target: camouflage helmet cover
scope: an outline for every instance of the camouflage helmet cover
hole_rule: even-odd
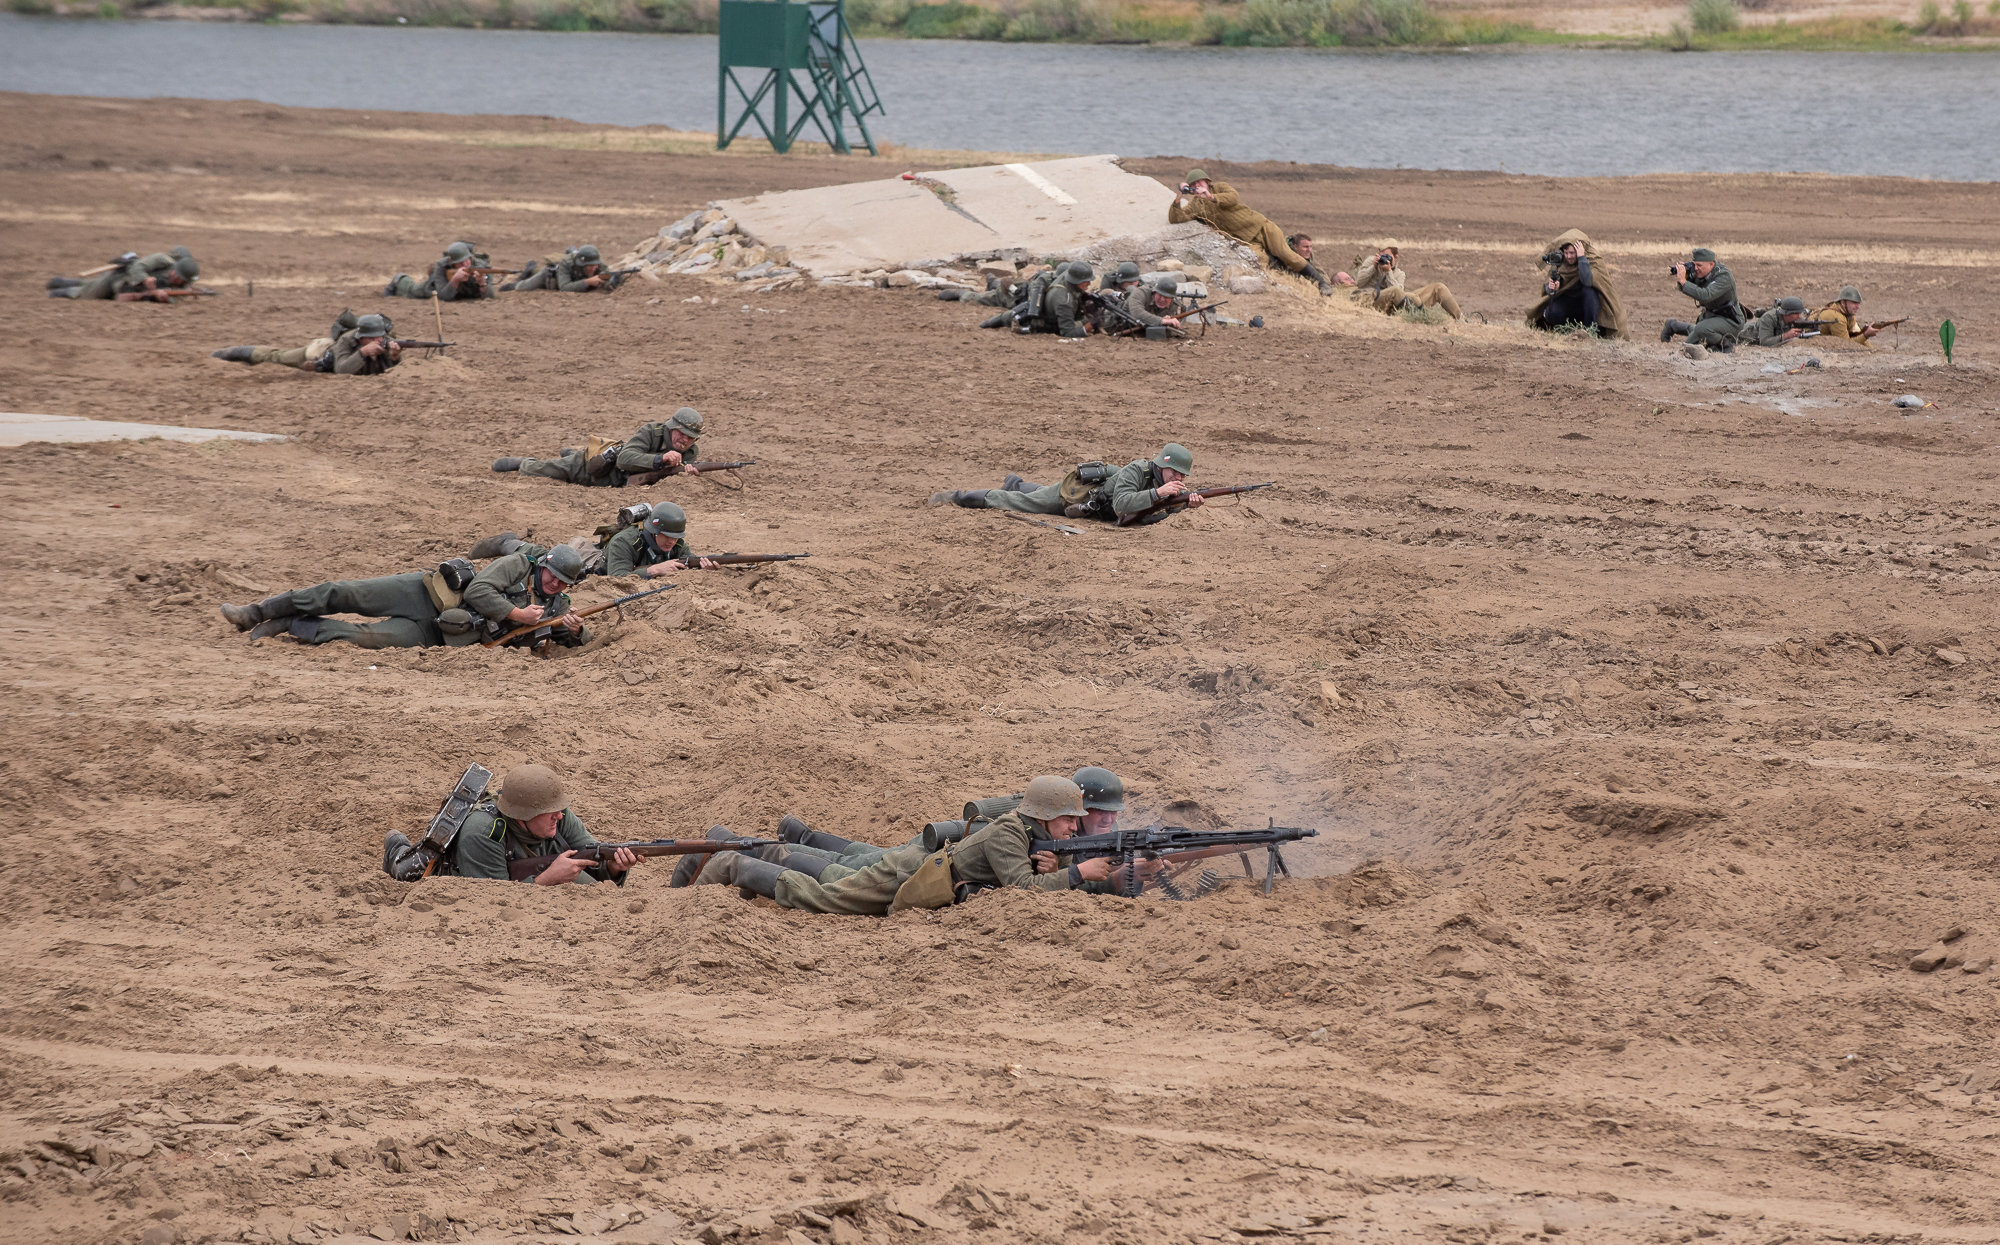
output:
[[[1082,816],[1085,811],[1081,788],[1070,779],[1054,775],[1043,775],[1032,780],[1025,789],[1018,811],[1025,816],[1044,821],[1063,816]]]
[[[1095,766],[1087,766],[1077,770],[1071,777],[1081,790],[1084,807],[1088,810],[1123,810],[1125,790],[1121,778],[1107,769]]]
[[[654,503],[649,514],[642,522],[641,527],[645,534],[654,536],[667,535],[678,537],[686,533],[687,517],[683,508],[671,502],[662,501]]]
[[[545,766],[524,763],[505,774],[496,801],[500,813],[521,822],[546,813],[569,808],[571,801],[559,776]]]
[[[1185,475],[1191,474],[1193,467],[1192,453],[1185,447],[1177,443],[1168,443],[1152,461],[1153,465],[1163,468],[1170,468]]]
[[[575,547],[565,544],[556,546],[543,556],[539,564],[553,573],[566,585],[574,584],[582,577],[584,570],[582,555]]]

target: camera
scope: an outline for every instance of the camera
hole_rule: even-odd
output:
[[[1559,250],[1551,250],[1540,257],[1540,263],[1545,265],[1558,266],[1565,262]]]

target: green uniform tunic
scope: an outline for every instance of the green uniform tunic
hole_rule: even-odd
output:
[[[611,276],[607,267],[600,261],[590,265],[578,262],[572,257],[566,257],[520,279],[513,287],[515,291],[548,290],[577,293],[614,290],[619,283],[619,278]],[[605,278],[599,286],[593,287],[587,283],[591,275]],[[584,273],[584,267],[596,267],[596,273]]]
[[[1781,309],[1773,307],[1748,320],[1737,332],[1738,339],[1745,344],[1769,347],[1785,345],[1784,334],[1795,328],[1803,330],[1813,326],[1809,317],[1797,324],[1788,326],[1784,321],[1784,314]]]
[[[455,285],[448,278],[448,269],[454,266],[441,258],[432,265],[428,277],[421,281],[407,275],[399,275],[385,292],[389,296],[428,300],[434,293],[443,303],[496,297],[492,278],[475,276],[471,281]],[[472,261],[476,267],[488,267],[488,258],[483,255],[474,255]]]
[[[489,623],[488,632],[513,628],[506,616],[514,609],[533,605],[542,607],[544,622],[551,626],[550,637],[566,647],[577,647],[591,639],[587,626],[575,634],[554,622],[572,608],[568,593],[545,594],[540,585],[539,564],[548,551],[540,545],[524,544],[514,552],[493,561],[473,578],[462,594],[464,607],[484,617]],[[535,633],[530,633],[515,643],[531,642]]]
[[[598,843],[571,809],[565,810],[552,839],[536,839],[522,823],[500,813],[491,796],[470,811],[455,841],[453,865],[456,876],[510,881],[508,866],[513,861],[560,855],[567,851],[594,846]],[[578,885],[607,880],[623,886],[626,873],[608,873],[603,865],[591,866],[573,880]]]
[[[1039,316],[1021,321],[1034,332],[1052,333],[1067,338],[1082,338],[1087,336],[1079,288],[1058,280],[1050,284],[1042,296]]]
[[[604,549],[604,575],[615,577],[642,574],[647,567],[668,561],[681,561],[684,565],[693,563],[696,557],[685,538],[678,539],[664,549],[638,526],[626,528],[613,536]]]
[[[1114,474],[1108,484],[1111,511],[1114,518],[1137,513],[1161,501],[1158,490],[1165,482],[1162,472],[1151,460],[1141,459],[1131,462]],[[1141,526],[1164,521],[1173,511],[1164,511],[1137,521]]]
[[[1678,289],[1701,306],[1687,338],[1690,344],[1710,346],[1736,342],[1744,317],[1736,295],[1736,285],[1732,276],[1724,265],[1717,263],[1706,282],[1682,281]]]
[[[399,364],[400,359],[391,357],[387,352],[371,357],[360,353],[365,341],[351,328],[336,338],[318,338],[299,348],[290,349],[262,346],[252,348],[251,364],[273,363],[285,366],[299,367],[310,361],[317,361],[317,371],[345,375],[378,375]]]
[[[682,453],[682,464],[668,464],[662,461],[663,455],[673,449],[669,425],[662,420],[643,425],[621,443],[613,461],[597,475],[591,475],[585,451],[578,449],[565,450],[557,459],[547,460],[524,458],[517,470],[519,474],[532,475],[587,487],[623,487],[632,476],[653,473],[668,475],[680,474],[685,464],[698,460],[698,442],[690,444]]]

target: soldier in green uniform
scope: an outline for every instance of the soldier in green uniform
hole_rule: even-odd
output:
[[[345,581],[331,581],[275,595],[246,605],[222,604],[224,619],[256,639],[287,633],[301,642],[316,645],[342,640],[364,648],[463,646],[519,626],[552,619],[554,641],[571,647],[587,642],[589,631],[571,610],[565,588],[583,575],[583,557],[571,546],[522,545],[475,575],[469,562],[456,558],[436,570]],[[347,613],[382,620],[358,624],[325,616]]]
[[[1136,280],[1125,290],[1123,309],[1129,320],[1122,324],[1114,322],[1106,327],[1114,333],[1122,328],[1129,328],[1133,322],[1145,327],[1179,328],[1182,321],[1169,313],[1174,307],[1180,282],[1178,277],[1169,274],[1161,276],[1151,288]]]
[[[470,243],[459,241],[449,245],[440,260],[433,264],[426,279],[420,282],[407,274],[399,273],[387,283],[382,292],[384,296],[426,299],[434,295],[445,302],[496,297],[491,278],[476,270],[489,267],[487,255],[476,252]]]
[[[917,906],[937,907],[952,902],[954,890],[1007,886],[1038,890],[1068,890],[1111,877],[1112,862],[1102,858],[1085,861],[1045,874],[1038,874],[1029,847],[1033,840],[1071,837],[1084,817],[1081,789],[1072,780],[1047,774],[1030,782],[1019,807],[949,848],[949,881]],[[703,869],[704,878],[714,868],[720,881],[775,900],[781,906],[812,912],[887,916],[902,889],[936,853],[927,853],[921,845],[908,845],[890,851],[865,867],[828,878],[840,866],[823,865],[815,871],[803,871],[735,852]]]
[[[1079,464],[1058,484],[1043,486],[1010,474],[1002,489],[945,491],[931,495],[931,505],[953,505],[973,509],[1002,509],[1035,514],[1053,514],[1110,521],[1186,493],[1185,477],[1192,471],[1192,453],[1177,443],[1169,443],[1153,459],[1139,459],[1115,470],[1103,462]],[[1167,511],[1140,521],[1148,525],[1170,517]],[[1203,498],[1189,497],[1188,506],[1202,506]]]
[[[1713,250],[1703,247],[1693,249],[1689,261],[1675,263],[1671,270],[1676,289],[1696,301],[1700,308],[1695,322],[1668,320],[1663,327],[1660,340],[1666,342],[1685,334],[1689,344],[1727,353],[1733,350],[1744,318],[1736,293],[1736,285],[1728,269],[1718,261]]]
[[[639,525],[625,528],[610,539],[604,550],[604,574],[611,577],[637,575],[648,578],[668,576],[691,565],[711,570],[712,562],[693,553],[685,537],[687,518],[684,509],[672,502],[658,502]]]
[[[575,857],[575,850],[599,845],[571,808],[571,800],[559,776],[543,765],[525,764],[508,771],[497,794],[490,793],[469,812],[455,839],[449,872],[461,877],[508,881],[510,863],[556,856],[533,880],[534,884],[552,886],[610,881],[623,887],[628,870],[641,859],[628,849],[616,849],[610,862],[596,863]],[[405,835],[393,832],[384,839],[385,868],[411,845]]]
[[[344,310],[331,327],[330,336],[313,340],[299,348],[285,349],[269,346],[235,346],[212,352],[213,358],[252,365],[272,363],[309,372],[324,372],[343,375],[378,375],[399,364],[403,350],[392,337],[393,323],[386,317],[374,313],[358,317],[350,310]]]
[[[502,291],[556,290],[562,292],[586,292],[599,289],[615,289],[623,281],[623,275],[606,272],[598,247],[586,244],[568,251],[562,259],[545,267],[538,267],[536,261],[530,261],[522,275],[515,281],[501,286]]]
[[[1775,305],[1756,316],[1749,318],[1737,334],[1743,344],[1772,347],[1790,343],[1815,326],[1811,321],[1806,304],[1799,297],[1784,297]]]
[[[981,328],[1013,327],[1020,333],[1051,333],[1067,338],[1084,338],[1088,332],[1083,310],[1085,296],[1095,273],[1086,261],[1075,261],[1039,275],[1029,282],[1026,294],[1012,312],[1006,312],[982,322]]]
[[[566,447],[555,460],[507,457],[496,459],[491,466],[496,473],[517,472],[589,487],[623,487],[629,482],[645,485],[671,475],[697,476],[698,439],[704,429],[704,417],[692,407],[681,407],[667,420],[646,423],[623,441],[605,444],[593,453]]]
[[[54,277],[47,283],[48,297],[80,300],[151,301],[170,302],[174,300],[161,290],[186,288],[199,277],[200,265],[185,247],[176,247],[171,251],[132,258],[90,278]]]

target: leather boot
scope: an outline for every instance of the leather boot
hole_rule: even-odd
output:
[[[670,889],[691,886],[706,864],[714,857],[713,853],[683,855],[676,866],[670,880]],[[735,840],[741,837],[720,824],[711,827],[705,837],[712,840]]]
[[[51,276],[45,284],[45,289],[53,291],[72,288],[84,284],[83,279],[60,276]]]
[[[235,346],[212,352],[211,357],[226,361],[244,363],[251,363],[255,348],[251,346]]]
[[[292,619],[288,618],[268,618],[252,627],[248,634],[250,639],[261,639],[276,636],[289,631]]]
[[[1011,310],[1001,312],[981,322],[979,327],[985,329],[997,329],[1011,326],[1013,319],[1013,314]]]
[[[1322,296],[1327,296],[1333,294],[1337,288],[1314,263],[1308,262],[1302,271],[1302,275],[1315,282]]]
[[[737,886],[745,899],[757,897],[775,898],[775,885],[787,870],[783,867],[739,852],[733,854],[725,881]]]
[[[292,603],[292,593],[286,592],[273,595],[257,602],[241,606],[225,604],[220,606],[223,616],[240,630],[247,630],[264,621],[294,617],[298,613]]]
[[[962,508],[975,509],[987,509],[986,490],[959,490],[953,493],[951,500],[954,504]]]
[[[288,626],[289,634],[304,643],[311,644],[316,642],[321,619],[315,616],[293,618]]]
[[[1013,473],[1008,473],[1005,477],[1003,483],[1003,491],[1022,493],[1032,492],[1042,486],[1024,479],[1020,475]]]
[[[399,273],[386,284],[382,291],[382,297],[396,296],[398,283],[409,274]]]
[[[1692,323],[1670,319],[1665,322],[1661,332],[1660,341],[1664,343],[1671,341],[1674,337],[1687,335],[1692,330]]]
[[[523,460],[517,457],[505,457],[494,460],[492,470],[497,473],[515,472],[519,469]]]
[[[391,832],[385,836],[383,858],[383,872],[395,876],[395,864],[413,848],[407,836],[400,832]]]
[[[521,543],[519,535],[511,530],[482,539],[469,550],[468,557],[473,560],[482,560],[503,556],[518,548]]]
[[[817,831],[795,816],[787,815],[780,821],[779,836],[782,842],[836,852],[841,852],[853,845],[854,841],[839,836]]]

